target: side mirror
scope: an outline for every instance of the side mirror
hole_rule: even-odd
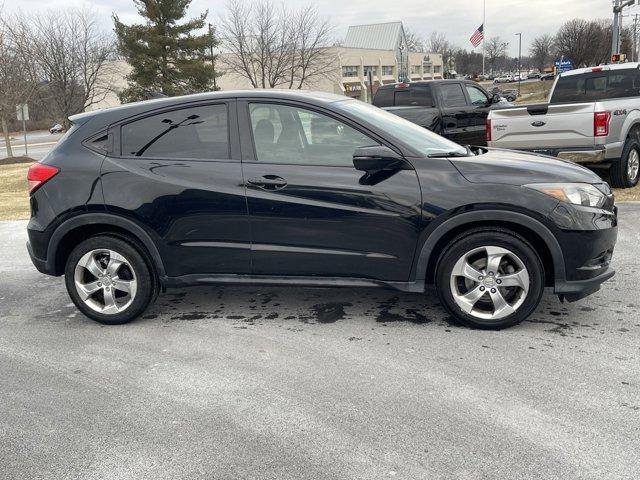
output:
[[[389,147],[379,145],[377,146],[361,147],[355,150],[353,157],[353,163],[356,170],[362,171],[370,173],[385,171],[395,171],[407,169],[409,167],[404,158]]]
[[[493,104],[500,103],[501,99],[501,97],[498,93],[494,93],[494,94],[492,98],[492,102]]]

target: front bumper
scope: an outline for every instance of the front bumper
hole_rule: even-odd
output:
[[[608,268],[605,271],[596,277],[582,280],[572,281],[566,281],[556,282],[554,293],[558,295],[561,299],[571,302],[577,301],[597,292],[601,288],[601,284],[612,278],[615,274],[615,270]]]
[[[597,292],[601,284],[614,276],[615,272],[610,266],[617,238],[617,209],[613,204],[613,198],[611,197],[609,210],[570,205],[560,203],[550,216],[557,228],[555,235],[562,251],[565,269],[564,276],[556,277],[554,292],[564,299],[571,301],[575,301]]]

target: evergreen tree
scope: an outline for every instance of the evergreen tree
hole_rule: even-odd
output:
[[[155,91],[170,96],[208,91],[216,74],[211,54],[218,42],[210,33],[197,34],[205,27],[206,11],[196,18],[179,23],[185,16],[192,0],[134,0],[139,14],[146,20],[143,24],[124,25],[114,13],[113,17],[119,52],[132,67],[131,73],[127,76],[128,86],[120,95],[121,101],[125,102],[145,99]]]

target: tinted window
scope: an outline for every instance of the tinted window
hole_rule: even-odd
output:
[[[375,94],[373,104],[379,107],[386,107],[393,106],[394,96],[394,88],[390,88],[380,87]]]
[[[407,89],[397,90],[395,94],[395,106],[416,106],[431,107],[435,106],[431,92],[431,88],[428,86],[413,85]]]
[[[229,159],[228,127],[227,122],[227,109],[225,104],[219,104],[181,109],[162,113],[141,119],[125,125],[121,129],[122,154],[126,156],[136,156],[147,158],[216,159]]]
[[[485,93],[480,89],[472,85],[465,85],[466,89],[468,93],[472,104],[478,106],[486,105],[489,103],[489,99]]]
[[[375,141],[344,123],[322,114],[301,108],[272,104],[250,104],[250,113],[257,161],[269,163],[339,166],[353,166],[353,153],[357,147],[376,145]]]
[[[614,98],[622,98],[640,95],[640,72],[636,69],[631,70],[594,72],[589,74],[568,76],[559,78],[551,99],[551,103],[579,102],[588,102]]]
[[[467,102],[461,84],[440,84],[440,90],[442,97],[444,107],[455,107],[466,106]]]

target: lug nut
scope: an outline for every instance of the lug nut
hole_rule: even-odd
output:
[[[481,286],[480,289],[480,291],[484,291],[485,289],[485,287]]]
[[[100,287],[102,287],[102,283],[100,282],[99,281],[97,285]]]
[[[502,282],[502,280],[498,280],[500,279],[496,280],[497,285],[498,284],[501,284]]]
[[[478,279],[480,281],[481,281],[485,278],[483,276],[479,276]]]
[[[494,272],[489,272],[489,276],[494,276]]]
[[[491,291],[491,293],[496,293],[496,289],[494,288],[492,288]]]

